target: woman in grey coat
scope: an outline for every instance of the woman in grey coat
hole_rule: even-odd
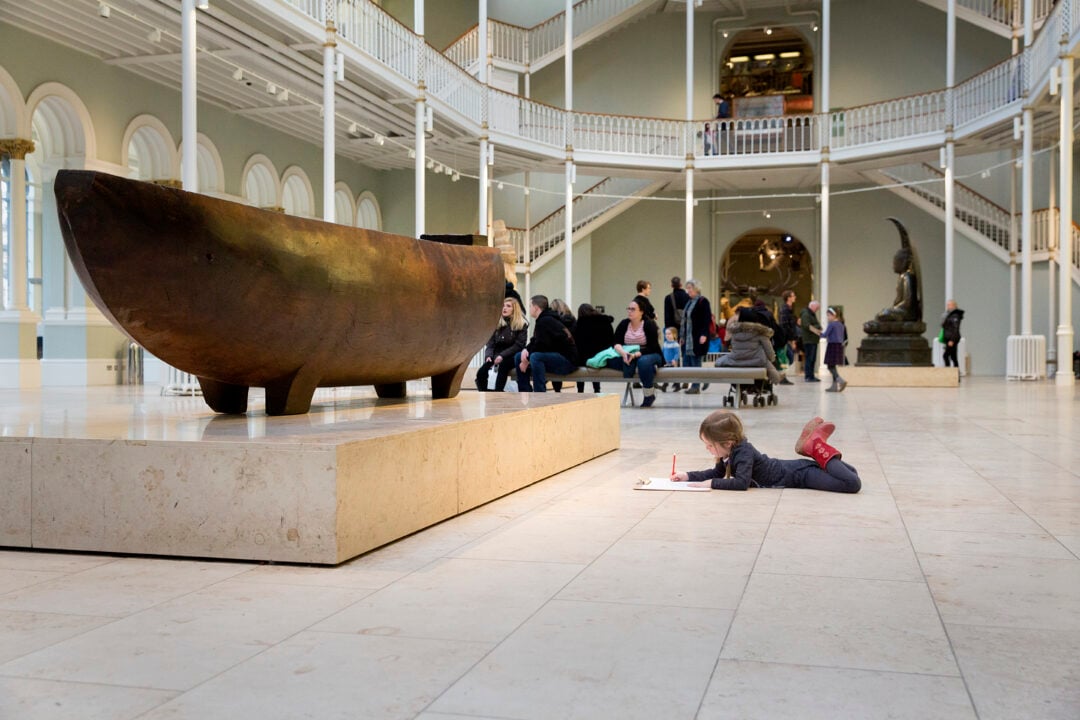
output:
[[[730,352],[721,356],[716,365],[722,367],[765,367],[769,381],[773,383],[780,383],[784,376],[774,367],[775,353],[772,343],[773,330],[763,324],[751,321],[753,315],[749,308],[742,308],[736,318],[727,323],[727,336]]]

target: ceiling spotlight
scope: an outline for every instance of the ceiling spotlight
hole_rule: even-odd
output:
[[[154,28],[146,36],[147,40],[153,43],[160,43],[162,39],[162,31],[158,28]]]
[[[376,144],[381,146],[385,144],[385,139],[382,135],[376,134],[374,136],[374,140]]]
[[[266,84],[266,89],[267,93],[272,95],[276,95],[277,91],[277,86],[272,82],[268,81]]]
[[[764,33],[767,35],[771,35],[773,31],[772,30],[771,28],[767,27],[764,29]]]
[[[348,128],[348,135],[354,138],[359,138],[361,135],[360,129],[357,123],[351,122]]]
[[[440,163],[437,163],[434,168],[434,172],[437,174],[442,174],[444,170],[444,166]]]
[[[415,159],[416,155],[416,153],[415,149],[409,147],[408,152],[408,157],[411,159]]]
[[[725,30],[725,31],[722,32],[722,36],[725,38],[729,37],[729,32]]]
[[[277,96],[279,102],[283,103],[287,103],[289,100],[289,96],[290,94],[288,89],[282,89]]]
[[[460,173],[456,171],[455,170],[452,176],[452,181],[457,183],[460,179]]]
[[[98,12],[99,16],[103,18],[109,18],[111,13],[111,9],[108,5],[103,2],[99,3]]]
[[[523,190],[523,194],[526,196],[530,195],[530,191],[529,187],[525,187]]]
[[[244,76],[242,68],[236,68],[232,74],[232,77],[235,81],[242,82],[244,81]]]
[[[812,26],[812,30],[813,32],[817,32],[819,28],[817,23],[814,23]]]
[[[426,161],[426,168],[429,169],[433,169],[434,165],[434,161],[433,159],[429,157]]]
[[[504,189],[504,183],[502,182],[498,182],[497,185],[497,189],[501,191],[502,190]]]
[[[763,217],[767,219],[771,219],[771,215],[770,211],[766,210],[764,211],[763,212]]]
[[[196,7],[202,10],[207,10],[209,7],[209,0],[197,0]]]

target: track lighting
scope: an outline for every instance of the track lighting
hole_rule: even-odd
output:
[[[277,96],[279,102],[283,103],[287,103],[289,100],[289,96],[290,94],[288,89],[282,89]]]
[[[268,81],[266,84],[266,90],[268,94],[275,95],[277,94],[277,86],[272,82]]]
[[[812,26],[812,32],[817,32],[819,28],[817,23],[814,23]]]
[[[385,139],[382,135],[376,134],[374,136],[374,140],[376,144],[381,146],[385,144]]]
[[[355,138],[361,138],[361,132],[359,127],[357,123],[353,122],[349,125],[347,133],[350,137]]]
[[[771,213],[769,210],[765,210],[764,212],[763,210],[763,216],[766,220],[771,218]]]
[[[236,68],[232,74],[232,77],[235,81],[242,82],[244,81],[244,76],[242,68]]]
[[[434,165],[434,161],[433,159],[429,157],[426,161],[426,168],[430,170],[431,169],[433,169]]]
[[[773,32],[772,28],[768,27],[767,26],[764,30],[765,35],[771,35]]]
[[[456,171],[455,170],[452,176],[452,181],[457,183],[460,179],[460,173]]]
[[[437,163],[434,168],[435,175],[436,174],[442,174],[444,169],[443,165]]]
[[[197,0],[196,5],[197,9],[206,10],[209,8],[209,0]]]
[[[504,189],[504,183],[500,181],[500,182],[497,183],[497,189],[500,191]]]
[[[153,28],[147,35],[146,37],[149,42],[156,43],[160,43],[162,39],[162,31],[158,28]]]
[[[408,152],[408,157],[411,159],[415,159],[416,155],[416,153],[415,149],[409,147]]]
[[[111,8],[105,2],[99,3],[98,12],[99,16],[106,19],[110,17],[111,12]]]

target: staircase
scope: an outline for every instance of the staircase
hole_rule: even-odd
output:
[[[618,178],[608,177],[573,198],[573,238],[575,242],[585,236],[666,185],[668,181],[650,181],[631,178]],[[508,228],[511,240],[517,253],[519,271],[536,270],[559,255],[564,250],[565,230],[565,206],[551,213],[529,229],[527,244],[525,228]]]
[[[998,205],[961,183],[955,183],[955,216],[960,225],[959,230],[986,250],[1006,263],[1010,261],[1011,216],[1008,210]],[[945,214],[944,172],[926,163],[885,169],[863,173],[866,177],[886,186],[895,193],[944,222]],[[1044,209],[1033,212],[1032,257],[1034,261],[1044,261],[1050,258],[1050,248],[1057,231],[1059,214],[1057,208]],[[1074,282],[1080,285],[1080,225],[1074,222],[1072,226],[1072,273]],[[1021,252],[1021,238],[1017,237],[1016,252]]]
[[[1022,31],[1024,19],[1023,4],[1024,0],[956,0],[956,16],[958,20],[963,20],[1006,38],[1012,38],[1015,33]],[[1043,22],[1053,9],[1054,0],[1033,0],[1035,4],[1034,9],[1034,30],[1038,31]],[[920,0],[926,4],[947,13],[948,0]]]
[[[488,19],[488,48],[494,66],[515,72],[535,72],[564,56],[565,11],[528,29]],[[573,6],[573,46],[575,50],[621,25],[660,6],[663,0],[582,0]],[[478,72],[479,40],[478,26],[473,26],[444,50],[444,54],[460,67],[474,75]]]

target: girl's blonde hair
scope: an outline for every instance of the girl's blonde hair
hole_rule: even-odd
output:
[[[740,420],[734,413],[724,410],[719,410],[710,414],[702,421],[699,431],[699,437],[717,445],[724,445],[729,443],[735,445],[745,440],[744,430]]]
[[[520,303],[512,298],[507,298],[503,301],[510,300],[512,305],[512,312],[509,322],[505,318],[500,315],[499,328],[505,327],[508,323],[512,330],[519,331],[527,327],[528,324]]]

